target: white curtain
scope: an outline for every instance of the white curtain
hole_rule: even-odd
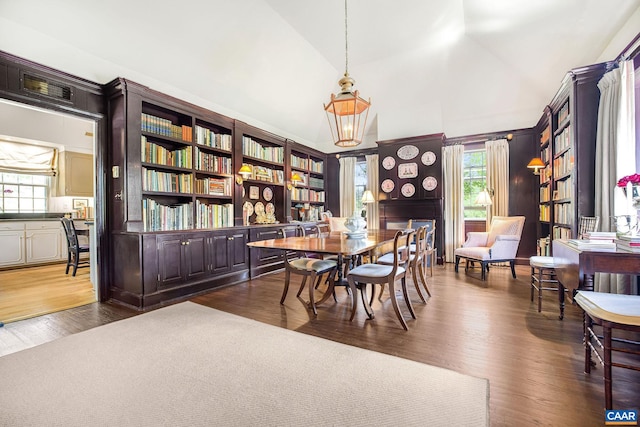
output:
[[[0,141],[0,172],[18,173],[36,175],[43,175],[54,176],[57,168],[57,150],[54,148],[13,142],[5,141]]]
[[[354,177],[355,175],[356,157],[339,157],[340,171],[340,217],[351,217],[355,209],[355,182]]]
[[[464,147],[461,145],[443,146],[444,203],[444,220],[445,224],[444,231],[445,238],[444,245],[444,258],[445,262],[454,262],[454,250],[462,245],[465,239],[464,233],[465,227],[464,221],[463,200],[464,193],[463,178],[463,169]],[[436,224],[436,227],[441,226]]]
[[[613,216],[635,214],[635,212],[629,212],[629,206],[622,190],[615,185],[621,177],[635,173],[635,131],[634,76],[633,61],[622,61],[619,67],[607,72],[597,84],[601,94],[599,103],[596,142],[595,199],[595,215],[600,217],[601,231],[615,231],[615,227],[611,220]],[[630,276],[607,274],[596,274],[595,290],[600,292],[621,293],[634,293]]]
[[[509,200],[509,145],[506,139],[499,140],[489,141],[485,143],[486,152],[487,174],[487,185],[489,189],[493,191],[492,205],[487,208],[487,231],[493,216],[508,216]]]
[[[379,229],[379,207],[378,203],[379,189],[379,164],[378,166],[379,157],[377,153],[372,155],[365,155],[367,171],[367,190],[371,191],[375,201],[366,205],[367,229]]]

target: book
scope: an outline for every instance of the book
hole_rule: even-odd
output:
[[[583,250],[608,251],[616,251],[617,246],[615,242],[612,242],[604,240],[597,240],[575,239],[569,239],[567,242],[578,249]]]

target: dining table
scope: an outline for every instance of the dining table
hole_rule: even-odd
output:
[[[338,264],[336,281],[331,282],[321,299],[316,303],[313,296],[313,292],[310,292],[310,300],[307,304],[315,311],[315,304],[321,304],[333,295],[335,286],[344,286],[349,289],[344,272],[344,268],[361,261],[363,255],[374,257],[381,253],[391,251],[393,247],[393,241],[398,230],[392,229],[366,229],[359,236],[348,232],[333,232],[323,233],[319,235],[290,237],[264,240],[246,243],[251,248],[278,249],[285,251],[297,251],[309,254],[336,255]]]

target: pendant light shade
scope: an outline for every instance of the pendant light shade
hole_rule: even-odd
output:
[[[353,147],[358,145],[362,142],[366,125],[370,104],[370,100],[366,100],[360,97],[357,90],[353,91],[355,80],[349,76],[348,69],[348,49],[347,26],[347,0],[345,0],[345,71],[344,75],[338,82],[341,88],[338,94],[332,94],[330,103],[324,107],[329,122],[330,128],[335,145],[342,147]]]

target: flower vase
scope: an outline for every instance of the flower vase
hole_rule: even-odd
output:
[[[358,231],[363,230],[366,224],[363,218],[359,216],[354,212],[352,216],[346,219],[344,224],[347,229],[352,233]]]

